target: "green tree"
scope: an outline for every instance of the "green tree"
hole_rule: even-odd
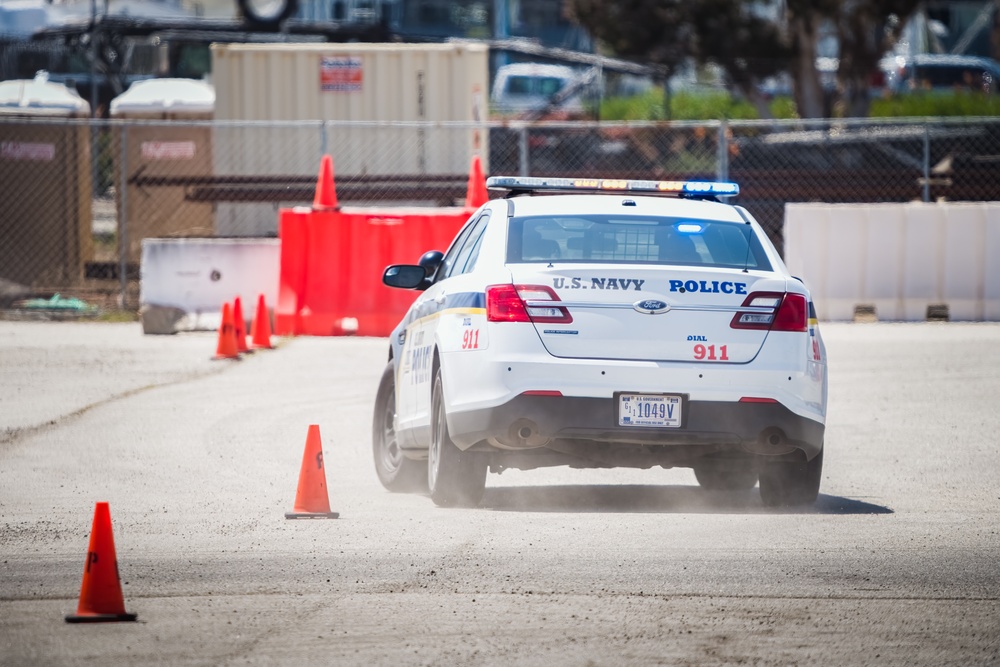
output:
[[[694,30],[690,17],[689,3],[682,0],[619,0],[611,3],[606,0],[566,0],[565,8],[570,18],[583,26],[608,49],[621,57],[661,66],[670,77],[693,53]]]
[[[755,15],[748,10],[746,4],[727,0],[704,0],[688,4],[694,34],[692,55],[699,64],[714,63],[723,68],[732,84],[757,110],[760,117],[771,117],[768,102],[760,90],[760,83],[765,79],[785,71],[793,51],[776,23]]]
[[[699,0],[691,2],[672,0],[627,0],[612,3],[605,0],[565,0],[567,13],[616,55],[663,66],[672,74],[688,58],[700,63],[714,62],[724,69],[732,86],[768,116],[759,92],[759,82],[770,75],[786,73],[791,77],[793,94],[800,117],[815,118],[829,115],[832,101],[823,87],[817,65],[818,47],[824,28],[832,28],[840,48],[836,91],[846,115],[867,115],[869,82],[883,54],[898,40],[903,25],[919,4],[919,0],[785,0],[781,2],[741,2],[737,0]]]
[[[838,87],[845,116],[867,116],[870,109],[870,96],[869,92],[871,76],[878,69],[880,58],[898,42],[906,21],[918,7],[918,0],[842,0],[836,18],[836,28],[840,51],[838,70]]]

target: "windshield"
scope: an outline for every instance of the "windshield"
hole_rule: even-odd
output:
[[[759,241],[748,224],[691,218],[626,216],[620,217],[596,216],[536,216],[511,218],[508,238],[507,263],[540,262],[628,263],[762,269],[770,270],[771,266]]]
[[[564,85],[564,80],[555,77],[533,76],[521,76],[512,76],[508,79],[507,92],[512,95],[539,95],[547,97],[552,97],[562,89]]]

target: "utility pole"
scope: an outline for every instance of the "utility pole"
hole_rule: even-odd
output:
[[[90,146],[92,199],[99,194],[98,155],[98,129],[94,120],[97,116],[98,98],[96,77],[97,69],[96,63],[98,54],[96,46],[97,24],[97,0],[91,0],[91,10],[90,41],[89,45],[90,53],[90,109],[91,113],[90,140]]]
[[[509,20],[509,0],[493,0],[493,34],[493,39],[497,41],[507,40],[510,35]],[[508,63],[508,53],[505,51],[498,51],[492,54],[493,66],[495,70]]]

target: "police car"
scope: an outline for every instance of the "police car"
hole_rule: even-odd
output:
[[[388,266],[383,275],[385,285],[421,291],[390,339],[389,359],[376,396],[373,433],[374,464],[381,483],[391,491],[426,491],[441,506],[474,506],[482,499],[487,473],[558,465],[576,468],[691,467],[704,490],[747,491],[759,482],[760,497],[767,506],[809,505],[817,498],[821,477],[827,394],[826,357],[808,288],[788,271],[761,227],[743,207],[723,203],[722,198],[739,194],[737,183],[493,177],[486,185],[507,195],[484,204],[465,224],[446,253],[428,252],[418,264]]]

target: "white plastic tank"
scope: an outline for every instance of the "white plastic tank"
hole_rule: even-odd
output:
[[[213,202],[190,200],[191,189],[183,186],[166,186],[135,182],[134,178],[210,176],[213,172],[213,132],[209,121],[214,117],[215,93],[213,86],[202,80],[166,78],[137,81],[110,103],[111,118],[138,121],[125,126],[127,180],[130,184],[123,204],[118,186],[118,215],[127,221],[128,261],[139,263],[141,256],[143,238],[210,236],[215,232]],[[121,129],[115,131],[114,154],[116,187],[121,183]]]
[[[68,119],[89,117],[90,105],[73,90],[60,83],[50,82],[44,71],[33,79],[0,81],[0,116],[6,120],[0,126],[0,253],[0,278],[24,285],[44,287],[64,287],[77,284],[82,278],[84,265],[93,255],[91,195],[91,151],[88,125],[68,123]]]

